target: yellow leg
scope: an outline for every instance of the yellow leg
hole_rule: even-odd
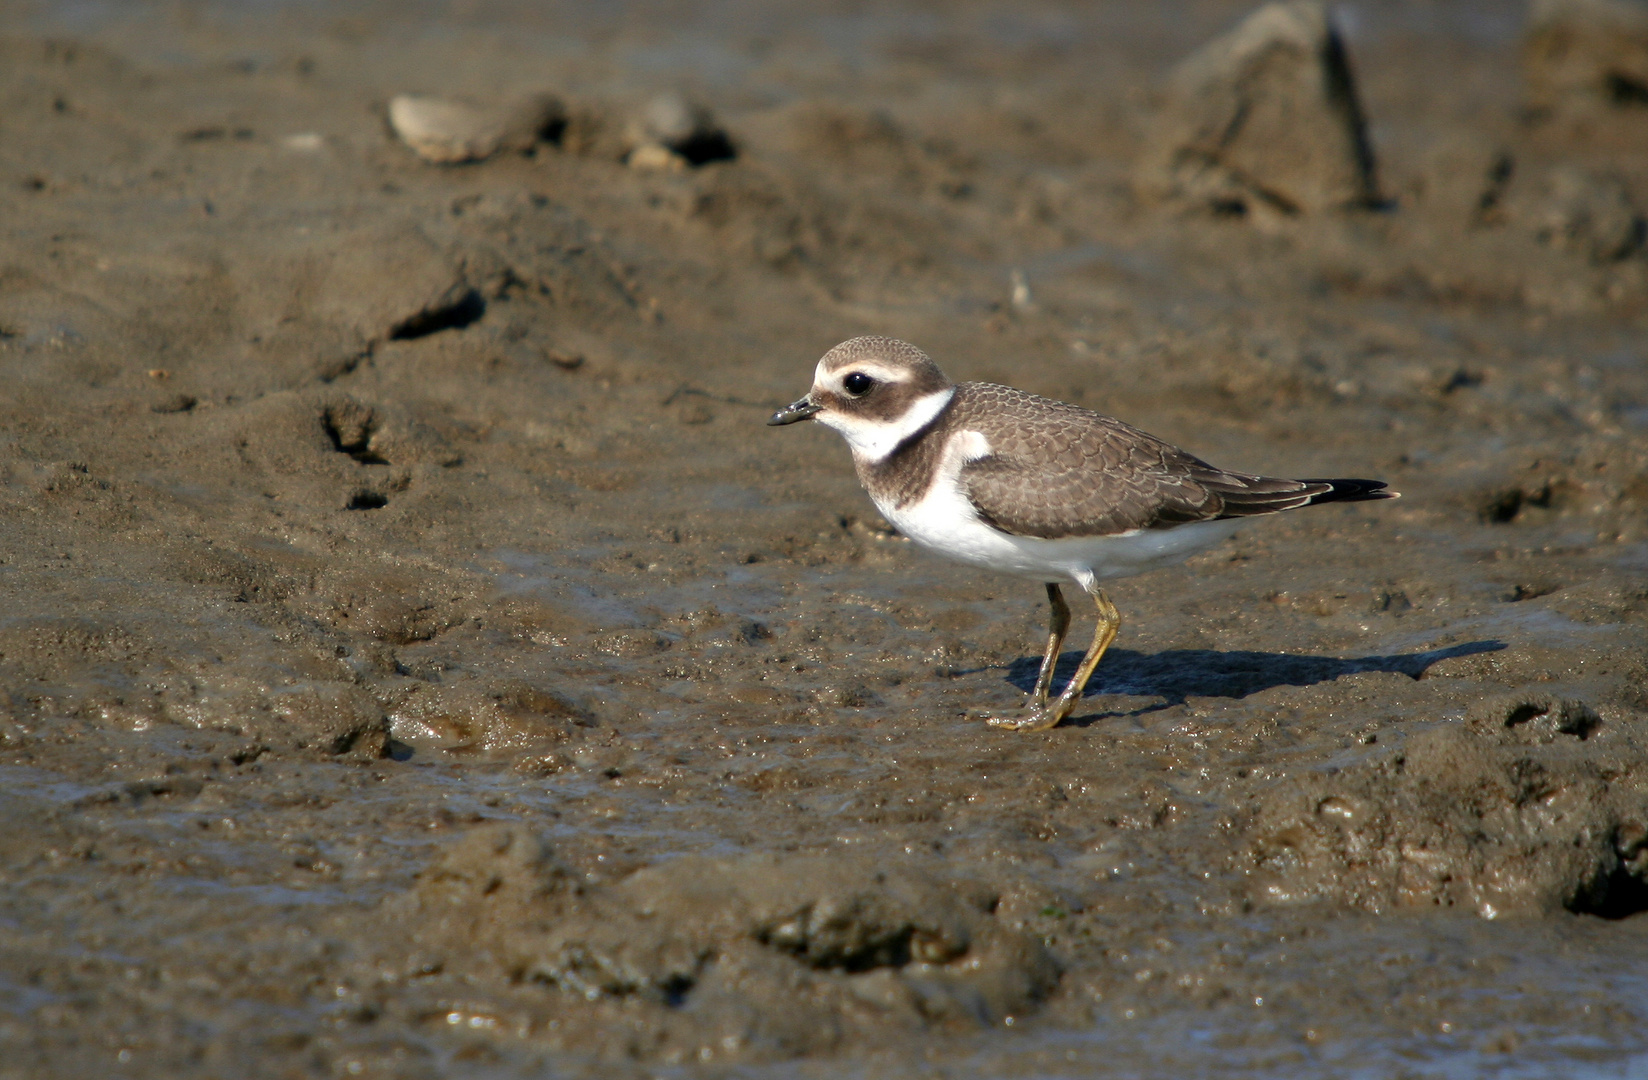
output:
[[[1121,622],[1121,617],[1102,589],[1094,587],[1091,592],[1097,611],[1098,620],[1093,641],[1074,676],[1059,697],[1050,704],[1033,700],[1022,715],[1015,717],[990,717],[987,722],[994,726],[1025,731],[1041,731],[1053,728],[1067,717],[1080,697],[1100,660],[1117,635]]]
[[[1030,697],[1030,706],[1040,706],[1046,704],[1057,661],[1070,624],[1070,610],[1057,583],[1046,583],[1046,589],[1050,606],[1049,636],[1035,686]]]

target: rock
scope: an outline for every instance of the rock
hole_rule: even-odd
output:
[[[676,93],[666,93],[651,99],[626,128],[626,141],[630,148],[626,160],[633,167],[640,169],[670,170],[699,166],[712,161],[733,159],[737,154],[729,135],[718,125],[709,109]]]
[[[553,140],[565,122],[565,107],[559,99],[543,93],[502,105],[484,106],[454,99],[402,94],[392,99],[387,110],[391,128],[420,158],[436,164],[452,164],[481,160],[503,150],[525,151],[541,140]]]
[[[1182,202],[1218,213],[1296,216],[1370,204],[1377,197],[1373,159],[1345,48],[1319,1],[1291,0],[1263,6],[1227,35],[1208,44],[1175,69],[1137,173],[1137,187],[1146,198]]]
[[[1633,106],[1648,106],[1648,0],[1532,0],[1523,51],[1523,63],[1529,90],[1529,105],[1537,110],[1559,114],[1592,113]]]

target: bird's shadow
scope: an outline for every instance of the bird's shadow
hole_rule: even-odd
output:
[[[1279,686],[1312,686],[1357,673],[1390,672],[1420,680],[1431,666],[1443,660],[1504,650],[1507,644],[1497,640],[1483,640],[1413,653],[1345,658],[1248,651],[1168,650],[1152,654],[1117,648],[1107,652],[1082,696],[1126,695],[1159,697],[1165,699],[1125,715],[1138,715],[1184,704],[1189,697],[1221,697],[1238,699]],[[1040,664],[1038,657],[1025,657],[1010,663],[1005,679],[1026,693],[1033,688]],[[1057,693],[1074,673],[1083,655],[1073,651],[1060,655],[1052,690]]]

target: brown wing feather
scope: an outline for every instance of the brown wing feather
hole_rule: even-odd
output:
[[[1125,423],[1081,408],[993,384],[970,383],[959,386],[947,427],[979,431],[990,442],[992,453],[963,467],[961,481],[982,519],[1011,534],[1048,538],[1079,535],[1106,535],[1141,529],[1165,528],[1198,521],[1279,512],[1332,496],[1335,482],[1286,480],[1224,471]],[[1346,498],[1383,496],[1344,494]]]

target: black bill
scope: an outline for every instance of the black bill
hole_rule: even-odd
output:
[[[820,411],[821,407],[804,397],[776,412],[768,419],[767,424],[771,426],[785,425],[808,419]]]

